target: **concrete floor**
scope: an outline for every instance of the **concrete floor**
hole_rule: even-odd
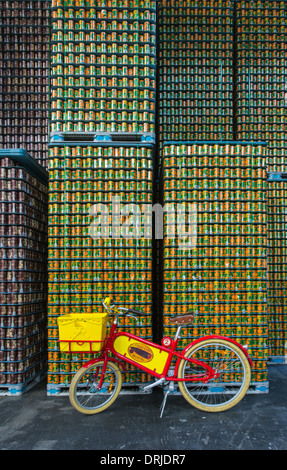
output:
[[[163,417],[160,420],[159,411],[163,393],[159,390],[147,395],[123,395],[105,412],[92,416],[86,416],[77,412],[71,407],[67,396],[47,396],[45,382],[41,382],[34,388],[19,397],[10,397],[0,396],[0,450],[76,450],[125,451],[127,456],[129,451],[171,451],[210,450],[287,450],[287,366],[282,364],[269,366],[269,394],[249,394],[235,407],[223,413],[208,414],[192,407],[180,396],[169,396]]]

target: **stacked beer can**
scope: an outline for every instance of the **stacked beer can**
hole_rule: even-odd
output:
[[[94,312],[101,308],[101,301],[109,294],[118,305],[134,307],[143,312],[138,324],[132,319],[122,319],[121,328],[152,340],[152,236],[148,210],[144,206],[152,205],[153,175],[153,145],[155,133],[155,36],[156,30],[155,1],[149,0],[139,1],[53,0],[51,9],[52,23],[51,50],[52,63],[51,74],[51,117],[49,161],[50,175],[49,210],[48,388],[48,394],[57,393],[69,384],[74,373],[90,354],[74,355],[59,352],[57,316],[67,313],[85,313]],[[150,377],[131,366],[125,376],[125,384],[138,384],[148,381]],[[101,217],[97,213],[97,204],[111,216],[101,221],[102,232],[97,225]],[[128,204],[136,205],[139,212],[122,218]]]
[[[89,355],[78,356],[59,352],[57,319],[60,314],[71,313],[92,313],[98,311],[105,296],[110,295],[118,305],[140,309],[144,313],[139,319],[139,325],[132,319],[122,319],[121,327],[130,332],[137,333],[146,338],[152,339],[152,259],[151,220],[146,219],[148,212],[144,205],[152,204],[152,170],[153,148],[151,144],[105,144],[50,146],[49,249],[49,304],[48,355],[49,368],[48,379],[48,390],[53,394],[56,386],[66,386],[79,366],[79,360],[86,360]],[[148,380],[147,374],[143,374],[131,367],[125,378],[125,382],[137,383]],[[129,208],[127,215],[135,203],[140,211],[137,221],[134,213],[133,219],[124,223],[123,208]],[[99,223],[99,217],[104,217],[106,213],[110,214],[110,219],[103,220]],[[125,223],[129,229],[123,233]]]
[[[154,138],[155,128],[155,59],[156,18],[155,13],[156,4],[154,0],[115,1],[79,0],[53,0],[51,11],[52,18],[51,55],[52,62],[51,71],[51,136],[60,132],[123,133],[142,133]]]
[[[266,182],[264,148],[257,144],[225,143],[212,143],[172,142],[164,144],[162,181],[165,207],[169,203],[175,210],[165,219],[162,261],[163,277],[163,335],[173,336],[176,328],[169,323],[169,317],[175,314],[183,314],[191,311],[197,315],[193,327],[183,328],[181,343],[185,347],[192,339],[209,334],[217,334],[232,337],[247,346],[253,362],[252,381],[254,387],[267,387],[268,334],[267,329],[267,268],[266,245],[267,240],[266,221]],[[172,231],[176,218],[176,232]]]
[[[207,1],[200,2],[192,1],[171,2],[166,0],[158,1],[158,53],[159,59],[158,68],[159,124],[158,128],[159,142],[170,140],[187,140],[218,139],[222,140],[233,139],[233,27],[233,0],[217,0],[211,3]]]
[[[49,1],[31,0],[27,1],[18,0],[14,1],[0,1],[0,12],[1,30],[0,37],[2,48],[0,61],[1,77],[1,84],[0,93],[1,97],[0,114],[0,146],[6,148],[24,148],[46,169],[48,165],[48,102],[49,48]]]
[[[287,73],[285,52],[286,16],[286,1],[276,1],[237,2],[236,20],[237,24],[236,65],[236,121],[237,125],[236,134],[238,140],[253,139],[268,142],[267,157],[268,171],[285,171],[286,133],[284,93]]]
[[[236,51],[237,56],[236,85],[236,139],[254,139],[268,142],[267,153],[267,168],[269,172],[286,172],[286,106],[284,98],[286,78],[287,73],[285,52],[286,28],[286,1],[276,1],[236,2],[237,30],[237,38]],[[284,240],[281,209],[276,201],[282,201],[284,209],[286,196],[286,183],[275,183],[271,180],[268,184],[267,198],[268,206],[268,234],[269,240],[268,263],[270,276],[269,305],[270,333],[270,356],[282,356],[285,347],[286,323],[282,316],[282,309],[285,303],[284,296],[286,277],[284,266]]]
[[[23,150],[12,149],[0,151],[1,218],[0,225],[1,237],[0,300],[1,304],[0,317],[1,326],[0,351],[0,394],[21,394],[46,374],[47,362],[46,326],[47,304],[47,213],[48,174]]]
[[[269,323],[268,327],[269,357],[270,361],[275,362],[285,362],[287,347],[287,330],[286,326],[287,322],[286,313],[286,285],[287,281],[286,262],[286,238],[285,234],[286,216],[286,193],[287,195],[286,176],[282,177],[282,173],[270,173],[268,179],[268,278],[268,293]]]

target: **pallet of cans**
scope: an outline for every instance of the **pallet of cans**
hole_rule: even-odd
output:
[[[287,276],[286,258],[287,254],[286,241],[286,217],[287,209],[286,205],[287,195],[287,175],[283,173],[278,173],[270,172],[268,175],[268,181],[267,185],[268,191],[268,302],[269,320],[268,329],[269,359],[271,363],[280,362],[284,363],[286,361],[287,347],[287,321],[286,312],[287,300],[286,296]]]
[[[169,323],[170,316],[192,312],[196,315],[193,326],[182,328],[181,346],[185,347],[194,339],[206,335],[221,335],[233,338],[247,347],[253,362],[252,377],[252,388],[257,391],[268,390],[267,371],[268,347],[267,296],[267,252],[266,207],[266,178],[264,148],[261,144],[233,142],[208,142],[166,142],[163,148],[163,164],[161,180],[166,218],[164,222],[162,261],[163,281],[163,335],[173,337],[176,328]]]
[[[158,2],[158,99],[158,111],[159,115],[158,134],[160,143],[167,140],[190,140],[215,139],[224,140],[233,139],[233,75],[234,25],[233,0],[204,1],[189,1],[173,2],[169,0],[163,0]]]
[[[2,45],[0,62],[1,80],[0,96],[1,100],[0,109],[0,147],[5,148],[24,148],[46,169],[48,164],[48,100],[49,66],[49,1],[31,0],[27,1],[18,0],[14,1],[0,1],[0,15],[1,27],[0,40]]]
[[[0,332],[0,395],[7,395],[20,394],[46,377],[47,365],[46,323],[47,319],[47,225],[48,191],[48,174],[27,152],[21,149],[0,149],[0,202],[1,206],[0,227],[0,249],[1,253],[0,260],[0,301],[1,305],[0,316],[1,327]]]
[[[48,394],[64,393],[81,361],[85,361],[93,355],[87,354],[62,354],[59,347],[57,318],[63,314],[81,314],[99,311],[103,299],[109,294],[118,306],[133,307],[143,312],[138,324],[132,319],[121,317],[121,328],[140,335],[145,338],[152,339],[152,230],[149,209],[152,205],[153,173],[153,144],[113,143],[106,142],[86,145],[82,143],[49,145],[49,209],[48,242],[49,246],[48,265],[49,282],[48,303]],[[125,376],[125,385],[136,385],[150,380],[149,376],[130,366]],[[129,218],[125,211],[133,210]]]
[[[287,61],[285,53],[286,43],[286,29],[287,25],[286,12],[286,1],[266,1],[261,0],[257,1],[236,1],[236,96],[236,140],[258,140],[268,142],[267,154],[267,162],[268,170],[278,172],[286,170],[286,110],[285,97],[287,74]]]
[[[275,1],[236,2],[236,18],[237,28],[236,51],[236,135],[237,139],[250,139],[263,140],[268,143],[267,152],[267,171],[272,172],[286,172],[286,106],[285,101],[287,64],[284,52],[286,44],[286,1]],[[283,181],[269,181],[267,188],[268,218],[268,269],[269,273],[268,296],[269,320],[269,348],[272,361],[284,357],[286,321],[284,314],[285,309],[284,290],[285,271],[284,264],[284,235],[285,185]]]
[[[134,133],[147,135],[154,139],[155,131],[155,76],[156,54],[155,46],[156,36],[156,4],[155,0],[111,1],[83,0],[77,1],[52,0],[51,12],[52,22],[51,29],[51,106],[50,123],[51,137],[68,134],[72,132],[83,133],[83,132],[112,134],[117,133]]]

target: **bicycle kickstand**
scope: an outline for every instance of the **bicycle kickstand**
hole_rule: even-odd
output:
[[[164,411],[164,409],[166,404],[167,396],[170,392],[170,391],[174,390],[174,382],[170,381],[169,384],[168,388],[164,394],[164,397],[162,403],[160,407],[160,417],[161,419]],[[166,379],[162,378],[148,385],[143,388],[143,391],[147,391],[152,388],[159,385],[163,385]]]
[[[167,395],[174,389],[174,382],[171,381],[169,384],[168,389],[165,391],[162,403],[160,409],[160,418],[162,418],[166,403],[167,399]]]

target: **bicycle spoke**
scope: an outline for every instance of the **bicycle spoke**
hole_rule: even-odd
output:
[[[187,356],[189,360],[195,359],[203,362],[209,366],[217,376],[205,383],[191,382],[182,382],[181,387],[185,390],[195,403],[198,403],[199,407],[202,405],[212,408],[219,407],[223,405],[228,407],[228,404],[233,402],[241,393],[246,379],[246,369],[242,358],[242,354],[236,352],[236,348],[233,348],[231,343],[217,341],[212,342],[204,341],[192,349],[191,353]],[[182,377],[186,378],[197,377],[199,381],[201,376],[206,378],[206,371],[204,367],[186,360],[182,369]]]
[[[112,368],[108,366],[102,378],[102,366],[97,365],[95,371],[92,370],[83,375],[75,387],[75,399],[80,406],[85,409],[95,409],[103,407],[109,401],[110,401],[117,389],[118,383],[116,374]],[[99,387],[101,379],[103,379],[101,389]]]

